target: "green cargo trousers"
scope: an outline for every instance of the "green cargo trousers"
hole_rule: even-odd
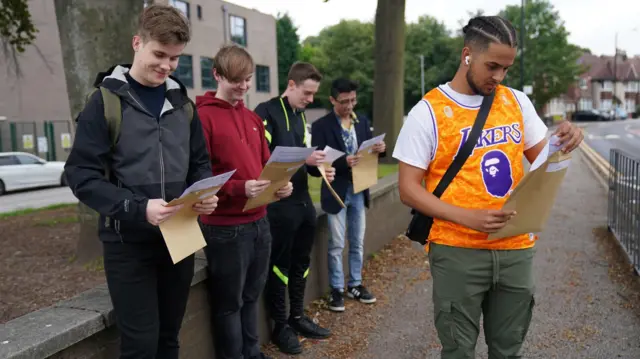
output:
[[[441,359],[474,359],[477,340],[479,334],[481,313],[484,317],[484,332],[489,351],[489,359],[521,358],[520,351],[531,321],[535,289],[532,266],[535,249],[511,250],[489,250],[461,248],[430,243],[429,259],[433,281],[433,295],[435,324],[442,347]]]

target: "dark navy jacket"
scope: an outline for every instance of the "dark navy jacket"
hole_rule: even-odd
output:
[[[346,153],[345,143],[342,137],[341,126],[335,112],[332,111],[323,117],[315,121],[312,125],[312,146],[317,146],[320,151],[327,146]],[[353,186],[351,169],[348,165],[346,160],[347,154],[334,161],[333,166],[336,170],[335,178],[331,185],[344,203],[348,187]],[[372,138],[371,125],[369,119],[362,115],[358,114],[354,123],[358,147],[365,141]],[[338,214],[342,209],[338,201],[333,197],[323,180],[321,190],[321,205],[323,210],[330,214]],[[369,208],[369,190],[364,190],[365,207]],[[384,152],[379,156],[385,157]]]

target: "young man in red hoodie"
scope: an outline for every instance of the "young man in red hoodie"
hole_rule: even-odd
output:
[[[214,58],[213,74],[218,84],[217,92],[211,91],[196,98],[197,111],[201,119],[211,159],[212,170],[215,175],[236,169],[233,176],[218,193],[219,201],[215,215],[201,216],[201,222],[207,245],[204,249],[209,263],[208,269],[212,316],[218,358],[231,359],[267,358],[260,351],[258,339],[258,299],[266,282],[271,246],[270,228],[266,216],[266,206],[246,211],[242,211],[247,200],[257,196],[269,186],[270,182],[257,180],[270,155],[262,121],[256,114],[245,107],[242,99],[251,85],[254,66],[253,59],[245,49],[232,45],[221,48]],[[289,183],[277,192],[278,198],[285,198],[291,195],[293,186]]]

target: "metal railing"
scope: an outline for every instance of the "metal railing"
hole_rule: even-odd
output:
[[[636,273],[640,273],[640,158],[627,153],[618,149],[611,149],[610,154],[609,191],[608,204],[608,227],[617,239],[628,256],[636,271]]]

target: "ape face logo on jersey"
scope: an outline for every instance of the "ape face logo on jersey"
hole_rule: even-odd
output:
[[[503,152],[499,150],[493,150],[486,153],[482,158],[481,165],[482,176],[484,185],[488,193],[495,197],[503,198],[510,192],[513,182],[511,164],[507,155]]]

